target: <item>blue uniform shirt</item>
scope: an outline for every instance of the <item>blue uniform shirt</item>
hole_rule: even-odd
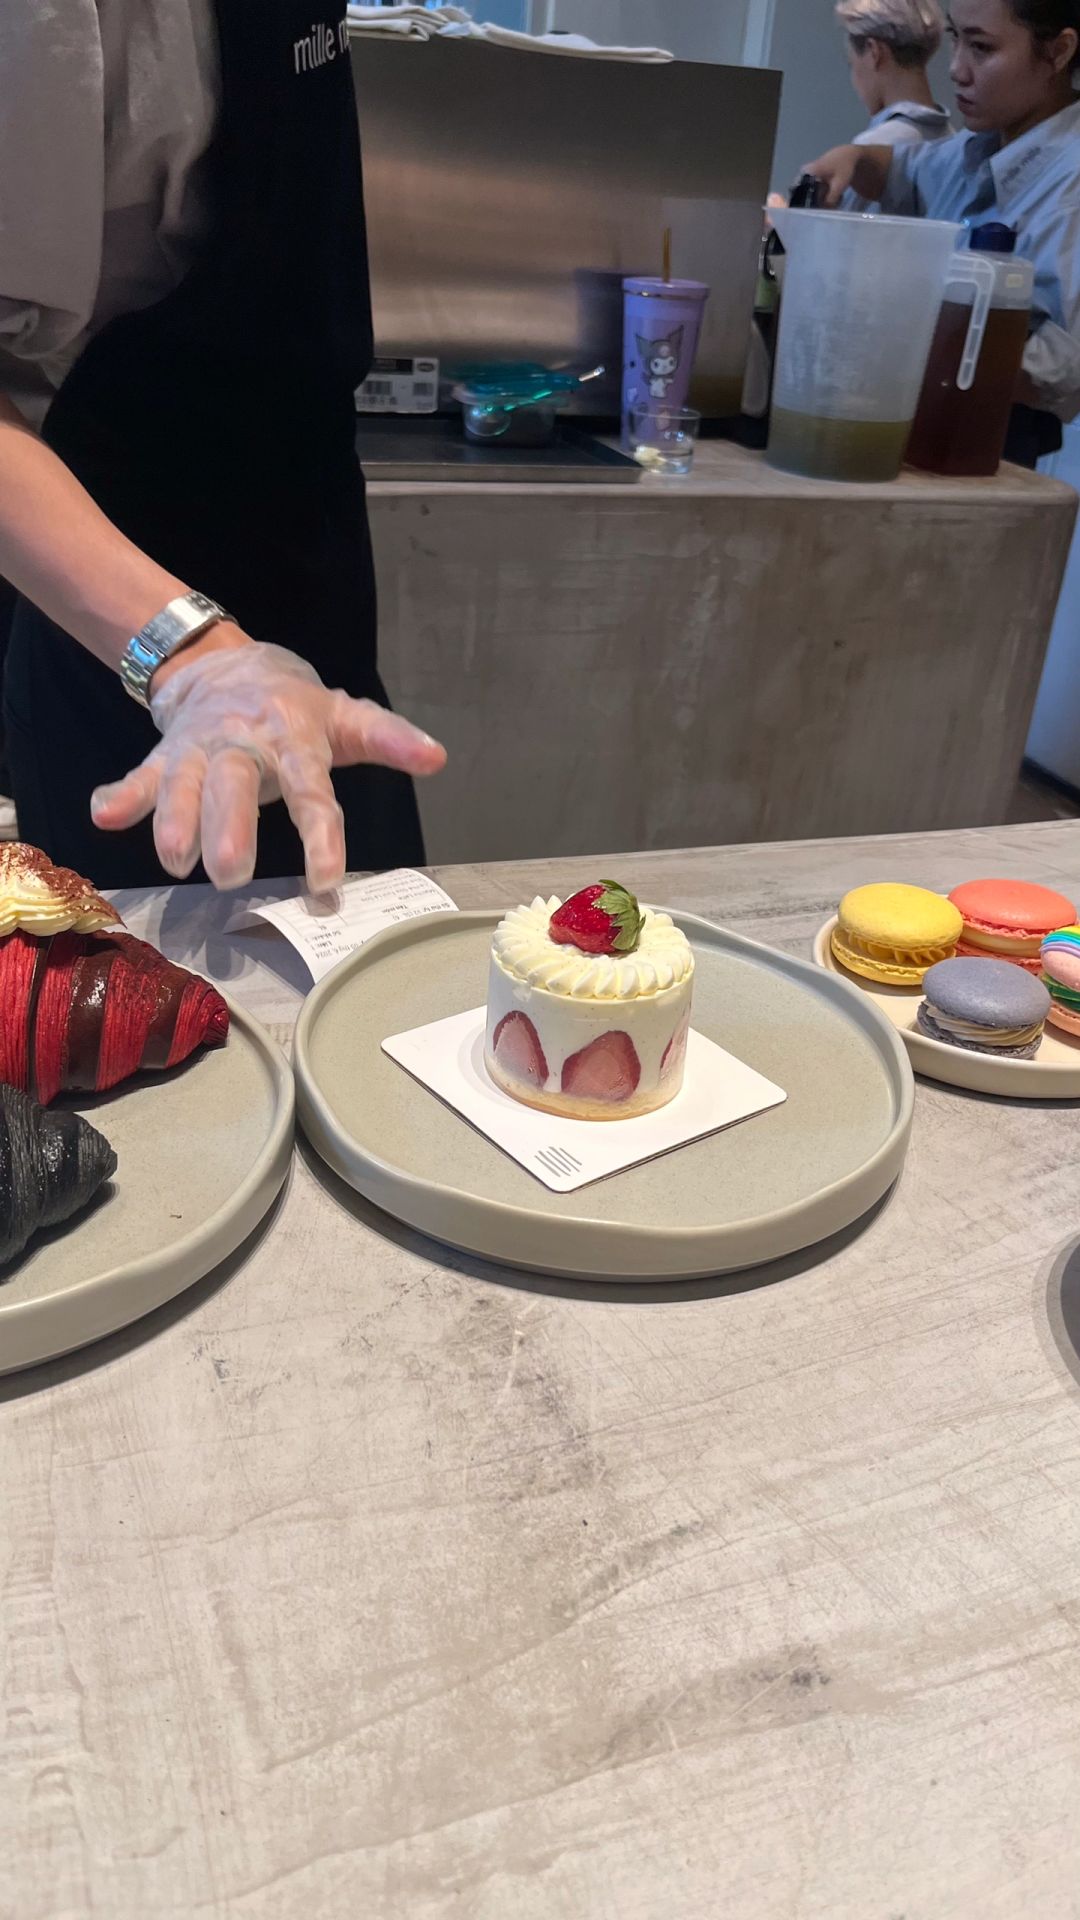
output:
[[[1080,103],[1076,103],[1003,148],[999,135],[961,134],[952,139],[894,148],[882,209],[885,213],[966,222],[1001,220],[1017,230],[1017,251],[1032,261],[1035,271],[1033,330],[1024,355],[1024,367],[1037,393],[1037,405],[1066,422],[1080,414]]]
[[[915,102],[901,101],[878,111],[871,119],[865,131],[855,136],[854,144],[903,145],[948,138],[956,134],[945,108]]]

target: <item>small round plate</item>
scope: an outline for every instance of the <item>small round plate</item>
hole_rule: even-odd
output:
[[[831,949],[831,935],[838,921],[835,915],[820,930],[814,941],[814,959],[819,966],[858,987],[901,1034],[916,1073],[951,1085],[1000,1098],[1043,1100],[1080,1100],[1080,1040],[1075,1040],[1048,1024],[1038,1055],[1031,1061],[1005,1059],[952,1046],[923,1034],[915,1024],[922,997],[921,989],[878,986],[850,972],[837,961]]]
[[[295,1087],[286,1057],[258,1021],[230,1001],[230,1031],[226,1047],[201,1053],[167,1074],[145,1073],[101,1096],[71,1097],[56,1103],[76,1107],[106,1137],[118,1155],[117,1172],[84,1213],[33,1240],[27,1252],[0,1275],[0,1374],[25,1368],[82,1347],[138,1319],[202,1278],[237,1249],[265,1215],[284,1183],[292,1158]]]
[[[853,1224],[882,1198],[900,1174],[908,1144],[915,1088],[909,1062],[893,1029],[862,996],[808,964],[687,915],[676,915],[695,952],[694,1027],[787,1091],[784,1106],[566,1195],[546,1189],[381,1051],[384,1038],[484,1004],[492,939],[501,910],[430,915],[383,932],[327,975],[306,999],[293,1050],[299,1115],[310,1142],[333,1169],[376,1206],[437,1239],[499,1263],[569,1278],[626,1281],[698,1278],[753,1266],[802,1249]]]

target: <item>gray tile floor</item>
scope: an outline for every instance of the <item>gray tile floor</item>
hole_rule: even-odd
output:
[[[1018,782],[1013,801],[1004,824],[1026,824],[1047,820],[1080,818],[1080,802],[1039,777],[1037,770],[1026,765]]]

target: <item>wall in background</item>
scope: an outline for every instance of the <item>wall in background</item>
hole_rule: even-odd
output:
[[[652,45],[666,48],[681,59],[741,64],[743,57],[745,31],[751,0],[533,0],[534,31],[554,28],[580,32],[603,44]]]
[[[553,27],[584,33],[602,43],[663,45],[681,58],[768,66],[783,71],[784,90],[772,185],[781,191],[791,184],[802,163],[855,134],[865,124],[863,110],[849,83],[843,35],[835,23],[833,0],[528,0],[527,20],[530,31],[543,32]],[[948,52],[944,49],[934,62],[931,75],[937,99],[951,107],[953,97],[948,78]],[[493,17],[496,0],[468,0],[477,18]]]
[[[484,0],[480,5],[470,5],[466,8],[475,18],[518,31],[531,31],[530,12],[530,0]],[[456,0],[456,4],[461,4],[461,0]]]
[[[517,31],[540,31],[533,20],[534,0],[454,0],[454,4],[462,6],[473,18]],[[437,0],[423,0],[426,5],[435,5]]]
[[[777,0],[766,65],[780,69],[784,76],[780,118],[774,160],[772,187],[783,192],[794,180],[803,164],[862,129],[866,117],[850,83],[843,36],[836,25],[832,0]]]

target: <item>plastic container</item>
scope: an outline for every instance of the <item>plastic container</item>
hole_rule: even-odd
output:
[[[555,399],[527,402],[516,398],[511,405],[501,404],[499,397],[474,392],[466,387],[455,389],[455,397],[462,401],[465,438],[479,444],[499,444],[523,447],[535,447],[549,445],[554,438],[559,402]]]
[[[996,473],[1003,454],[1017,382],[1029,330],[1034,281],[1033,263],[1015,255],[1016,233],[1000,223],[987,223],[970,231],[970,253],[956,254],[933,340],[925,379],[906,455],[907,463],[920,469],[951,476],[988,477]],[[981,288],[970,276],[973,254],[992,275],[978,365],[970,370],[962,364],[972,315]]]
[[[499,444],[523,447],[537,447],[549,445],[554,438],[558,411],[565,397],[604,372],[603,366],[581,375],[554,371],[532,363],[509,363],[504,366],[467,368],[452,393],[462,403],[465,437],[478,444]]]
[[[771,215],[786,254],[768,458],[773,466],[817,477],[850,481],[887,481],[897,478],[915,412],[959,228],[953,223],[777,207]]]

